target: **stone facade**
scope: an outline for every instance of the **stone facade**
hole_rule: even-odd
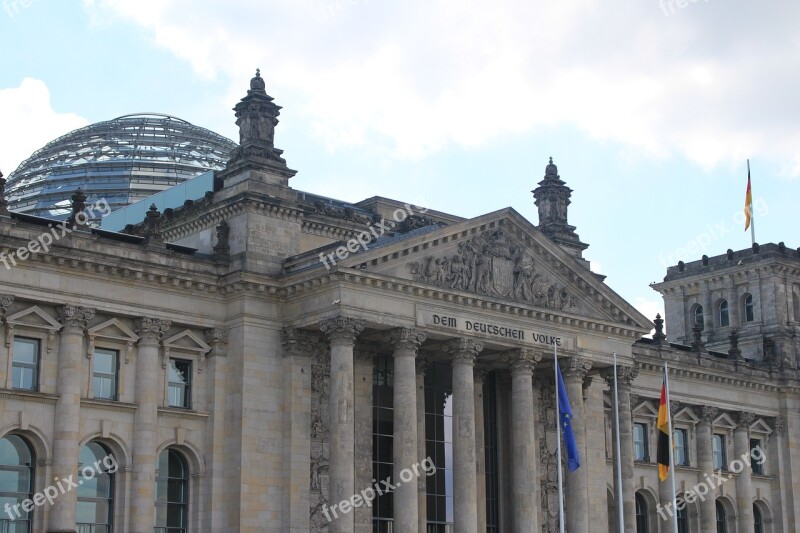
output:
[[[379,197],[348,205],[295,190],[288,183],[294,174],[273,142],[279,111],[258,74],[235,111],[242,143],[206,198],[160,214],[155,209],[123,235],[80,227],[0,272],[0,437],[21,436],[34,454],[32,493],[77,472],[78,451],[89,442],[101,443],[120,465],[113,479],[113,530],[151,533],[157,511],[168,508],[185,517],[184,531],[373,532],[373,507],[352,504],[378,486],[374,442],[389,442],[392,481],[403,480],[392,495],[394,531],[458,531],[558,532],[558,469],[553,348],[557,349],[572,412],[582,468],[564,475],[568,528],[571,533],[617,530],[615,494],[622,492],[625,532],[637,531],[637,511],[643,502],[650,532],[671,530],[656,510],[673,497],[659,480],[654,459],[657,404],[665,362],[669,364],[676,427],[687,432],[687,463],[676,468],[679,491],[684,494],[714,469],[713,441],[720,434],[732,460],[758,439],[767,454],[763,472],[742,472],[715,492],[716,499],[689,505],[689,531],[707,531],[718,500],[729,511],[730,531],[752,531],[755,504],[770,533],[790,533],[800,512],[800,393],[798,389],[796,323],[790,296],[797,288],[797,252],[765,244],[758,258],[737,252],[735,266],[716,258],[697,270],[691,263],[656,287],[664,294],[672,333],[643,339],[654,325],[603,283],[581,256],[585,247],[566,218],[571,193],[551,160],[534,195],[543,221],[538,228],[510,208],[466,219]],[[728,331],[706,326],[698,341],[686,322],[694,302],[748,292],[758,300],[757,327],[741,325],[738,358],[719,353]],[[32,510],[32,532],[83,531],[78,491]],[[406,482],[405,472],[439,447],[447,452],[438,467],[453,474],[443,490],[451,508],[437,526],[428,526],[439,507],[424,472]],[[8,256],[50,230],[42,219],[0,212],[0,247]],[[154,486],[164,478],[163,453],[181,458],[186,502],[166,501]],[[98,354],[117,354],[113,398],[96,394]],[[25,387],[15,338],[38,345],[34,386]],[[446,436],[430,435],[429,411],[444,399]],[[427,378],[446,367],[448,393],[431,398]],[[642,425],[652,456],[638,456],[635,423]],[[614,403],[620,412],[620,455],[614,453]],[[617,488],[615,464],[623,474]]]

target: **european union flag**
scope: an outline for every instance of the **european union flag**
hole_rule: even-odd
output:
[[[560,370],[560,366],[556,360],[557,370],[558,403],[559,419],[567,454],[567,464],[569,471],[574,471],[580,467],[580,463],[578,450],[572,426],[573,415]]]

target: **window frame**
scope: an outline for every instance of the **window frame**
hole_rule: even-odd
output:
[[[715,500],[715,511],[716,533],[727,533],[727,512],[723,504],[719,500]]]
[[[725,434],[721,433],[712,433],[712,459],[715,470],[727,471],[727,452],[726,448],[727,444],[727,438]],[[720,458],[720,465],[717,464],[717,450],[714,449],[714,443],[718,441],[721,443],[719,452]]]
[[[94,399],[113,401],[119,401],[119,384],[120,362],[120,351],[115,349],[101,347],[94,350],[92,358],[92,394]],[[96,360],[98,353],[104,354],[104,352],[111,354],[114,367],[114,371],[112,376],[108,378],[109,374],[105,373],[100,373],[95,370]],[[106,396],[97,396],[95,381],[98,377],[98,373],[102,375],[98,379],[113,379],[113,392],[110,397]]]
[[[193,381],[192,377],[193,367],[193,361],[188,359],[176,358],[170,357],[167,368],[167,406],[171,408],[188,409],[192,409],[192,389]],[[175,362],[177,368],[177,364],[186,365],[186,371],[184,374],[186,381],[182,383],[172,381],[170,377],[173,364]],[[175,386],[182,386],[183,400],[182,405],[177,405],[172,402],[172,392]]]
[[[188,460],[183,453],[171,447],[161,450],[156,459],[156,464],[154,496],[154,524],[153,529],[154,533],[187,533],[192,530],[190,509],[191,501],[191,484],[192,474]],[[182,512],[184,527],[169,527],[169,509],[171,505],[179,506]],[[180,481],[183,487],[183,501],[170,501],[170,481]],[[169,466],[170,458],[173,453],[181,465],[183,472],[183,477],[170,477]],[[167,521],[166,525],[157,525],[159,503],[167,506],[164,515]],[[167,471],[165,475],[159,469],[161,456],[167,453]],[[159,482],[167,484],[161,487],[166,491],[164,499],[160,501],[158,488]]]
[[[701,329],[705,329],[705,312],[704,308],[702,304],[696,304],[692,313],[693,322],[692,323],[692,328],[697,324],[701,325]]]
[[[634,422],[633,427],[632,434],[634,453],[634,461],[643,462],[650,462],[649,449],[649,445],[648,424],[645,422]],[[637,445],[636,432],[637,428],[641,428],[642,432],[642,439],[640,444],[643,449],[643,452],[640,457],[637,451]]]
[[[743,310],[744,322],[747,323],[755,322],[755,312],[754,300],[753,295],[748,293],[744,296],[743,301]]]
[[[95,472],[94,480],[101,475],[107,475],[109,480],[109,489],[107,497],[89,497],[80,495],[80,490],[83,486],[78,488],[77,502],[86,501],[94,502],[101,501],[107,502],[108,516],[107,524],[79,522],[76,525],[80,532],[80,526],[88,526],[93,533],[97,526],[106,526],[109,533],[114,531],[114,525],[115,503],[116,492],[115,488],[116,480],[115,472],[109,472],[103,471],[101,472]],[[100,442],[93,440],[83,445],[86,447],[90,444],[95,444],[105,453],[105,457],[111,456],[116,463],[116,458],[108,447]],[[94,467],[95,463],[88,465],[84,465],[79,462],[79,468]],[[101,463],[102,467],[106,466]]]
[[[649,533],[649,524],[648,507],[647,502],[644,497],[638,491],[635,495],[635,506],[636,528],[636,533]]]
[[[35,337],[17,336],[15,335],[13,339],[11,381],[13,390],[36,392],[40,391],[41,372],[42,362],[42,356],[41,352],[42,340]],[[27,362],[17,361],[16,359],[18,352],[16,348],[17,342],[30,343],[35,346],[35,352],[36,362],[32,364]],[[15,370],[18,368],[28,369],[33,368],[34,373],[32,387],[25,387],[17,386],[15,382]]]
[[[730,307],[728,302],[726,299],[722,299],[719,303],[718,308],[718,319],[720,327],[730,327]]]
[[[689,433],[687,429],[683,428],[675,428],[673,429],[675,435],[681,434],[683,441],[682,446],[677,446],[677,438],[673,437],[675,445],[674,453],[676,466],[682,466],[686,467],[690,466],[689,449],[689,442],[688,444]],[[678,453],[678,449],[681,449],[683,454],[682,460],[679,460]]]
[[[20,440],[26,447],[30,459],[30,463],[26,465],[22,464],[16,465],[0,465],[0,471],[22,472],[24,469],[28,474],[28,492],[6,491],[0,492],[4,497],[17,497],[13,495],[26,496],[23,498],[17,498],[17,503],[20,504],[26,500],[32,500],[35,492],[36,484],[36,471],[37,461],[36,452],[31,442],[22,435],[11,433],[0,437],[0,440],[6,440],[12,437]],[[35,508],[26,514],[25,517],[20,516],[15,518],[14,523],[26,522],[27,526],[27,533],[33,532]],[[2,526],[5,520],[5,512],[4,516],[0,516],[0,526]],[[20,506],[16,509],[21,513],[25,512]]]
[[[764,463],[765,462],[759,463],[753,460],[751,460],[751,474],[765,476]],[[763,440],[760,438],[750,438],[749,440],[750,448],[751,452],[757,446],[761,448],[763,453]],[[752,459],[752,452],[751,454],[751,459]],[[766,455],[763,456],[766,457]]]

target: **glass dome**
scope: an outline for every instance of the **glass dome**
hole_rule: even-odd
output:
[[[49,218],[64,219],[70,214],[70,198],[79,187],[86,194],[88,206],[104,197],[113,210],[129,205],[210,170],[222,170],[231,152],[237,145],[232,141],[209,130],[168,115],[145,113],[126,115],[78,129],[54,140],[35,152],[8,176],[6,191],[9,210]]]

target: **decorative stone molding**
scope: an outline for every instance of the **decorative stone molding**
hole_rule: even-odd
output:
[[[424,343],[427,337],[423,331],[411,328],[396,328],[387,335],[386,340],[394,347],[396,355],[400,351],[411,351],[415,353],[421,344]]]
[[[639,375],[639,369],[635,367],[623,365],[617,365],[617,383],[619,387],[630,387],[633,381]],[[603,377],[611,387],[613,387],[614,381],[614,370],[612,366],[603,370],[601,373]]]
[[[364,329],[365,325],[364,321],[347,317],[338,316],[334,318],[322,321],[320,324],[320,329],[329,339],[332,344],[354,345],[357,337]]]
[[[198,373],[203,371],[206,356],[213,348],[209,345],[193,331],[189,329],[185,329],[184,331],[163,340],[163,349],[162,368],[166,368],[172,351],[188,353],[197,355],[198,362],[196,369]]]
[[[69,304],[65,304],[57,308],[59,322],[63,325],[61,333],[82,334],[87,327],[89,322],[95,315],[95,310]]]
[[[586,376],[592,367],[592,363],[584,358],[575,356],[570,356],[559,359],[559,363],[565,380],[574,379],[582,381]]]
[[[211,328],[204,331],[205,342],[212,347],[208,354],[210,356],[223,356],[227,353],[225,347],[228,343],[229,339],[229,330],[225,328]]]
[[[640,400],[640,395],[633,392],[630,396],[631,410],[635,409],[638,405]]]
[[[159,344],[164,334],[171,326],[171,321],[169,320],[146,317],[140,317],[135,320],[135,331],[139,338],[138,344],[145,345]]]
[[[776,434],[781,436],[784,435],[785,425],[785,420],[782,416],[774,417],[772,425],[774,430]]]
[[[453,364],[463,364],[474,365],[477,356],[483,349],[483,345],[471,339],[458,338],[450,341],[444,346],[444,351],[451,356]]]
[[[285,356],[308,356],[312,355],[313,345],[319,341],[319,336],[308,331],[290,327],[285,327],[280,331],[281,343],[283,347]]]
[[[528,348],[519,348],[507,352],[503,357],[503,362],[507,362],[512,371],[525,370],[533,371],[535,367],[542,359],[542,354]]]
[[[712,425],[714,420],[717,416],[719,411],[716,407],[705,405],[700,407],[700,419],[704,422]]]
[[[681,403],[678,401],[674,400],[670,400],[670,415],[672,418],[680,411],[681,407]]]
[[[5,319],[6,315],[14,300],[14,295],[0,294],[0,320]]]
[[[737,425],[737,429],[742,429],[749,430],[750,426],[755,421],[756,417],[754,413],[742,411],[737,414],[736,421]]]

